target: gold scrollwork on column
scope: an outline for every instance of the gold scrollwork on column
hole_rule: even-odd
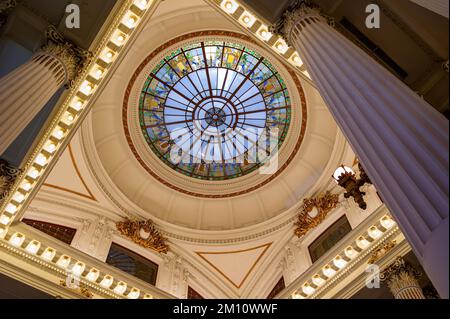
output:
[[[14,183],[16,179],[22,172],[22,170],[14,167],[9,164],[6,160],[0,159],[0,203],[8,194],[10,189]]]
[[[295,233],[299,238],[305,235],[307,232],[321,224],[326,217],[330,211],[337,207],[339,200],[339,196],[335,194],[331,194],[328,190],[326,193],[313,198],[304,199],[303,205],[299,213],[297,222],[295,224],[296,228]]]
[[[168,245],[166,244],[166,240],[155,227],[151,220],[141,221],[133,221],[128,219],[123,222],[117,222],[116,226],[119,232],[141,246],[145,248],[149,248],[154,250],[160,253],[168,253]]]

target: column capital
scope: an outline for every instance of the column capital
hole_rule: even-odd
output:
[[[269,27],[270,31],[275,34],[282,36],[287,43],[292,46],[293,40],[292,36],[292,32],[297,25],[304,19],[311,16],[320,16],[321,9],[316,5],[311,3],[307,0],[295,0],[288,8],[283,14],[282,16],[276,23]]]
[[[41,51],[45,53],[53,56],[60,60],[63,63],[67,73],[67,85],[72,86],[78,73],[85,65],[89,63],[93,55],[90,51],[81,48],[63,37],[54,26],[50,25],[45,33],[46,39],[46,44],[42,46]]]
[[[415,269],[412,265],[405,261],[402,257],[398,257],[391,265],[386,268],[381,272],[380,277],[381,281],[390,282],[394,280],[398,280],[399,278],[407,276],[407,277],[412,278],[416,280],[420,278],[422,274],[421,272]]]

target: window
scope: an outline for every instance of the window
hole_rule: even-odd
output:
[[[204,299],[204,297],[199,294],[199,293],[189,286],[188,289],[188,299],[197,300]]]
[[[281,277],[280,279],[272,290],[267,298],[268,299],[273,299],[275,296],[286,288],[285,284],[284,277]]]
[[[76,233],[76,229],[50,223],[39,221],[28,219],[23,219],[22,222],[47,234],[69,245],[71,244],[74,237]]]
[[[204,180],[219,181],[240,177],[255,171],[269,160],[270,156],[275,155],[286,137],[291,119],[291,104],[288,90],[281,76],[268,60],[257,53],[238,43],[215,41],[206,41],[185,46],[173,52],[164,59],[152,70],[142,89],[139,105],[139,114],[141,130],[150,148],[157,157],[174,170],[186,176]],[[257,150],[266,150],[267,156],[262,156]]]
[[[150,284],[155,285],[157,276],[158,269],[158,265],[147,259],[135,253],[130,250],[119,245],[114,243],[112,243],[106,262],[108,264],[115,267],[140,279]]]
[[[309,246],[309,250],[311,258],[313,263],[319,259],[323,255],[335,245],[350,232],[352,228],[347,219],[345,215],[332,225],[323,233]]]

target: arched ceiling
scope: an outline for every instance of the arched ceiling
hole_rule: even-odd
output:
[[[190,34],[198,40],[217,37],[213,34],[194,34],[199,31],[216,30],[241,33],[231,23],[201,0],[185,2],[167,0],[162,3],[152,18],[137,37],[107,85],[97,100],[89,117],[83,128],[85,152],[97,173],[99,180],[115,200],[128,210],[147,218],[192,229],[205,230],[230,230],[255,225],[269,220],[296,205],[301,198],[328,183],[334,166],[339,162],[345,143],[339,143],[340,132],[316,89],[298,77],[271,54],[243,35],[240,41],[252,46],[277,66],[284,78],[292,98],[293,118],[290,131],[280,152],[280,169],[273,177],[255,174],[220,183],[205,181],[199,182],[166,169],[137,136],[137,119],[133,117],[134,100],[127,100],[133,93],[133,85],[129,86],[131,79],[141,73],[134,73],[145,60],[144,66],[157,63],[171,47],[176,47],[176,41],[189,41],[180,36]],[[167,50],[160,49],[161,44],[167,44]],[[155,174],[149,174],[149,166]]]

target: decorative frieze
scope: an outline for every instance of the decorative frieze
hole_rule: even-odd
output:
[[[295,234],[300,238],[323,222],[326,217],[330,211],[337,207],[339,200],[339,195],[335,194],[331,194],[328,190],[326,193],[313,198],[304,199],[303,205],[301,210],[298,216],[298,219],[294,226],[298,227],[295,230]]]
[[[160,253],[168,253],[168,245],[166,244],[166,240],[155,227],[151,220],[141,221],[133,221],[128,219],[123,222],[116,223],[116,226],[119,232],[133,241],[143,247],[152,249]]]

